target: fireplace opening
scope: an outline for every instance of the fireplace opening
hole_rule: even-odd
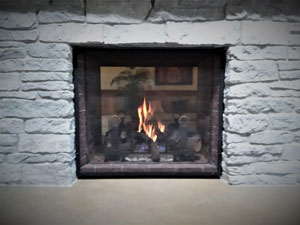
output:
[[[221,144],[223,88],[225,61],[225,49],[221,48],[208,49],[174,49],[104,48],[98,49],[84,48],[74,48],[74,69],[76,125],[77,169],[78,177],[103,176],[189,176],[218,177],[221,172]]]

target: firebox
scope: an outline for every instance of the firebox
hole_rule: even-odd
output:
[[[221,172],[221,145],[223,88],[225,61],[225,49],[221,48],[208,49],[162,48],[79,48],[74,48],[74,69],[76,129],[77,167],[78,177],[131,176],[150,176],[218,177]]]

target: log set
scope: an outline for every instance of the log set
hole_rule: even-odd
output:
[[[155,142],[143,132],[137,132],[137,128],[133,126],[132,122],[124,123],[124,117],[113,116],[111,129],[106,133],[104,143],[104,152],[105,162],[110,161],[119,161],[123,162],[128,161],[128,157],[137,154],[150,154],[150,158],[152,162],[160,162],[160,158],[161,154],[171,154],[173,157],[173,162],[188,161],[193,162],[199,159],[199,155],[195,154],[201,152],[202,144],[201,136],[197,133],[188,131],[188,117],[184,116],[180,118],[174,119],[174,122],[168,125],[164,133],[160,132],[157,128],[157,139]]]

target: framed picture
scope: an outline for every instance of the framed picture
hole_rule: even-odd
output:
[[[158,85],[192,85],[193,81],[193,67],[156,67],[155,70],[155,84]]]

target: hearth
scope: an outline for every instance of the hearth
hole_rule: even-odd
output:
[[[77,169],[79,177],[96,176],[207,176],[218,177],[220,173],[222,108],[225,50],[220,48],[210,49],[181,49],[103,48],[99,49],[83,48],[74,48],[74,74],[76,115]]]

